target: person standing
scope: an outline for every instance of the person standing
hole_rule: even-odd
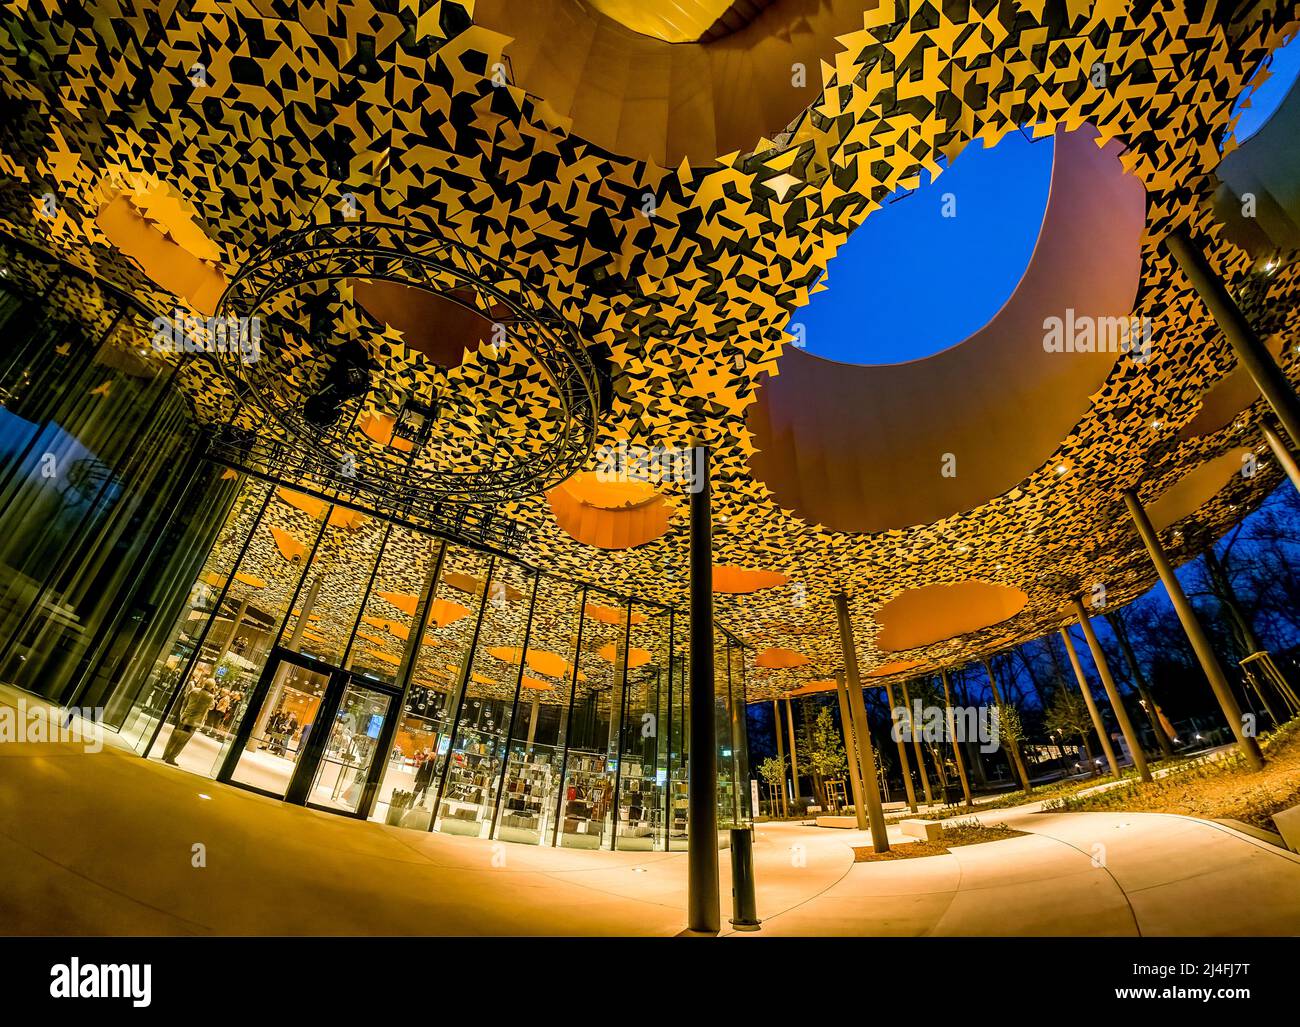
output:
[[[195,679],[181,700],[176,726],[171,733],[164,748],[163,762],[173,766],[179,766],[175,759],[185,747],[194,733],[204,721],[215,700],[215,685],[210,679],[200,676]]]

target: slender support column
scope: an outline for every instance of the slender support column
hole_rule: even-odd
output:
[[[868,823],[860,773],[860,765],[857,759],[854,732],[844,673],[837,672],[836,677],[840,714],[857,826],[859,830],[867,830]]]
[[[1143,782],[1150,782],[1152,778],[1140,741],[1132,724],[1118,688],[1109,668],[1108,662],[1080,598],[1076,595],[1073,599],[1074,608],[1094,662],[1102,681],[1122,734],[1130,750],[1138,775]]]
[[[1234,735],[1245,759],[1252,768],[1261,770],[1264,762],[1256,739],[1246,735],[1241,711],[1207,635],[1177,578],[1155,530],[1136,493],[1129,488],[1122,493],[1130,514],[1172,602],[1188,638]]]
[[[901,774],[903,779],[909,810],[914,813],[918,812],[918,806],[906,746],[902,734],[902,715],[898,712],[900,708],[896,704],[891,684],[886,683],[885,687],[891,713],[891,732],[894,736],[896,742]]]
[[[309,617],[313,610],[325,577],[324,571],[316,572],[300,607],[300,612],[286,648],[296,652],[300,646],[304,631],[309,621]]]
[[[799,774],[797,754],[797,744],[794,726],[794,716],[792,700],[787,697],[785,701],[788,721],[789,737],[789,744],[792,773],[792,789],[793,799],[799,800],[801,796],[799,782]]]
[[[1126,625],[1121,614],[1117,611],[1106,614],[1106,618],[1124,655],[1142,700],[1143,707],[1164,758],[1168,759],[1174,756],[1171,741],[1161,722],[1158,707],[1148,686],[1145,675],[1133,649]]]
[[[1300,440],[1300,401],[1286,376],[1206,260],[1202,251],[1190,238],[1184,229],[1179,229],[1166,236],[1166,246],[1204,303],[1235,352],[1240,365],[1245,368],[1275,413],[1286,432],[1294,440]]]
[[[1032,786],[1029,779],[1027,767],[1023,759],[1018,739],[1011,741],[1009,748],[1012,767],[1020,779],[1023,791],[1027,793],[1032,791]],[[1003,700],[989,659],[984,658],[982,662],[988,678],[995,702],[1000,709],[1006,705]]]
[[[1119,778],[1120,772],[1112,744],[1085,676],[1071,637],[1067,629],[1063,627],[1060,631],[1066,651],[1095,730],[1098,735],[1112,775]]]
[[[841,593],[834,598],[843,654],[845,675],[851,714],[854,725],[857,752],[868,811],[874,852],[886,852],[890,849],[881,802],[874,753],[872,747],[846,596]]]
[[[535,740],[536,731],[539,715],[539,699],[535,698],[531,702],[528,733],[526,741],[526,751],[528,758],[531,758]]]
[[[909,726],[914,752],[925,798],[927,805],[933,805],[934,801],[923,754],[921,742],[918,736],[919,728],[914,719],[907,682],[901,684],[904,706],[907,711],[907,722]]]
[[[785,749],[783,737],[784,725],[779,700],[772,700],[774,731],[779,759],[784,766]],[[779,797],[780,809],[784,813],[786,805],[785,777],[783,772]]]
[[[1300,491],[1300,468],[1294,456],[1275,430],[1266,424],[1261,424],[1261,431],[1272,452],[1296,489]]]
[[[946,719],[950,743],[952,747],[966,806],[973,806],[972,795],[961,749],[955,730],[955,717],[953,709],[952,693],[947,670],[942,668],[941,675],[945,699]]]
[[[242,627],[246,616],[248,605],[248,599],[243,599],[239,604],[229,632],[222,643],[213,662],[215,668],[225,656],[226,656],[234,642],[238,632]]]
[[[702,444],[695,453],[701,486],[690,498],[690,682],[688,792],[688,927],[695,932],[716,933],[720,930],[717,803],[718,776],[717,759],[715,674],[712,581],[710,449]]]

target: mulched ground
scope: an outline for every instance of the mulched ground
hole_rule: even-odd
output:
[[[1027,833],[1012,829],[1005,824],[987,825],[973,824],[946,826],[942,834],[944,841],[940,843],[919,840],[915,842],[895,845],[886,853],[877,853],[869,847],[854,847],[855,862],[869,862],[916,858],[948,854],[953,847],[997,841],[1023,835]]]
[[[1096,794],[1069,798],[1052,807],[1063,812],[1102,811],[1162,812],[1212,819],[1233,819],[1270,831],[1276,831],[1273,814],[1300,804],[1300,718],[1284,726],[1263,743],[1266,765],[1262,771],[1251,771],[1239,757],[1225,758],[1181,770],[1148,784],[1133,783]]]

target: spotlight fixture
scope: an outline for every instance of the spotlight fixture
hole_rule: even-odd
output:
[[[332,353],[320,388],[305,400],[302,410],[303,421],[319,431],[326,431],[337,423],[347,402],[363,397],[370,389],[375,365],[364,345],[359,340],[351,339],[336,347]]]
[[[439,415],[439,406],[436,396],[426,403],[408,395],[394,426],[393,436],[410,442],[416,450],[423,449],[429,440],[433,425]]]

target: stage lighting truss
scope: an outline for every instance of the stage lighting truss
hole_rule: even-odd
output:
[[[408,486],[376,493],[361,480],[340,479],[332,460],[315,450],[278,441],[252,431],[229,425],[214,425],[205,434],[205,457],[213,462],[274,485],[283,484],[321,500],[374,513],[428,530],[439,536],[471,544],[495,553],[515,556],[527,537],[523,524],[504,515],[498,506],[430,500],[415,487]]]
[[[218,318],[258,319],[262,327],[260,352],[254,360],[234,351],[219,356],[221,367],[240,395],[252,398],[287,445],[310,451],[316,468],[333,468],[331,485],[349,492],[367,492],[390,506],[399,495],[402,503],[497,504],[541,494],[578,471],[589,460],[596,443],[599,392],[595,365],[567,319],[514,272],[460,244],[417,229],[397,225],[347,222],[314,226],[280,236],[243,266],[223,295],[217,311]],[[393,382],[376,365],[357,367],[355,342],[337,339],[291,315],[304,292],[346,280],[383,281],[432,292],[482,314],[526,352],[525,388],[514,383],[485,381],[498,389],[492,410],[518,445],[485,444],[472,430],[461,430],[455,411],[475,397],[439,395],[429,383]],[[535,400],[526,408],[512,398],[527,391]],[[430,444],[436,426],[443,428],[443,445]],[[384,426],[379,439],[373,426],[376,409]],[[445,444],[450,432],[464,448]]]

